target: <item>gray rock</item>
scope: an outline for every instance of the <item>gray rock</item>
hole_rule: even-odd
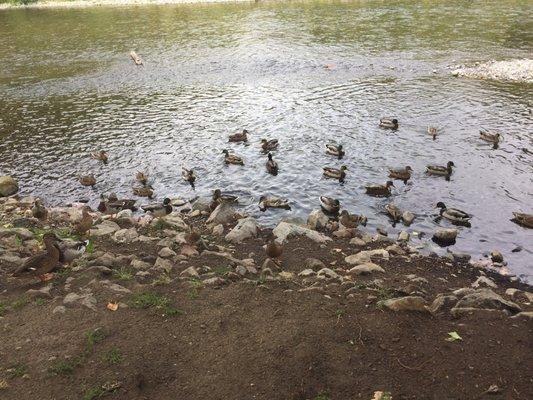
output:
[[[456,238],[458,234],[458,230],[453,228],[450,228],[446,229],[439,229],[435,232],[433,236],[433,240],[440,244],[447,245],[455,243]]]
[[[116,223],[112,221],[108,220],[104,220],[103,222],[98,225],[94,226],[90,231],[90,236],[94,236],[98,237],[106,235],[109,235],[121,229],[119,225]]]
[[[349,274],[358,275],[366,275],[371,274],[377,272],[381,273],[385,273],[385,270],[380,266],[371,262],[367,262],[365,263],[354,267],[349,270]]]
[[[222,224],[224,225],[232,223],[235,219],[235,211],[231,205],[227,203],[220,203],[211,214],[205,223],[215,225]]]
[[[280,278],[284,280],[292,280],[294,277],[294,273],[287,271],[282,271],[278,273],[279,278]]]
[[[129,209],[124,209],[126,210],[122,210],[117,213],[116,217],[119,219],[123,218],[128,219],[133,217],[133,211]]]
[[[178,213],[174,212],[161,218],[162,220],[176,230],[187,230],[188,228],[187,224],[186,224]]]
[[[337,273],[329,268],[323,268],[317,272],[317,276],[320,277],[332,279],[339,279],[340,277]]]
[[[504,316],[508,316],[509,312],[508,310],[491,309],[487,309],[471,307],[458,307],[456,306],[450,310],[450,314],[455,318],[459,318],[466,315],[480,314],[497,315]]]
[[[236,265],[235,272],[238,274],[242,276],[244,276],[246,275],[248,271],[247,268],[241,265],[238,265],[237,267]]]
[[[404,231],[401,231],[398,236],[398,241],[405,242],[409,241],[410,236],[408,232]]]
[[[40,298],[42,299],[47,298],[51,298],[52,296],[50,292],[51,288],[52,290],[52,285],[50,284],[46,286],[45,286],[40,289],[30,289],[26,291],[26,295],[27,294],[29,298],[34,299]]]
[[[95,265],[101,265],[107,267],[112,267],[116,265],[116,259],[114,255],[110,253],[106,253],[96,259],[90,264]]]
[[[409,211],[404,211],[402,215],[402,219],[404,224],[407,226],[411,225],[415,218],[414,214]]]
[[[520,312],[512,317],[513,318],[520,319],[533,320],[533,311],[525,311],[521,312]]]
[[[113,238],[114,241],[118,243],[131,243],[135,241],[138,237],[139,236],[137,230],[134,228],[131,228],[127,229],[121,229],[115,232]]]
[[[284,242],[291,236],[305,236],[314,241],[318,243],[324,243],[332,240],[331,238],[311,229],[296,224],[283,221],[279,223],[273,231],[273,233],[279,241]]]
[[[326,268],[325,264],[321,261],[315,258],[307,258],[305,261],[305,266],[308,268],[316,271],[321,269]]]
[[[487,276],[480,276],[470,285],[474,288],[483,287],[497,288],[497,284],[492,280],[491,279],[486,277]]]
[[[358,265],[370,262],[372,257],[381,257],[385,259],[389,259],[389,252],[384,249],[377,249],[371,250],[362,251],[356,254],[345,257],[345,262],[351,265]]]
[[[357,246],[362,247],[366,245],[366,243],[363,239],[355,237],[350,240],[350,244]]]
[[[193,203],[192,204],[192,209],[193,211],[197,210],[201,212],[210,212],[211,210],[211,204],[212,200],[207,198],[199,198]]]
[[[224,231],[224,226],[221,224],[214,226],[212,232],[215,235],[219,236],[223,235]]]
[[[153,266],[153,269],[157,271],[161,271],[166,273],[170,273],[174,266],[174,265],[170,260],[162,258],[163,257],[158,257],[155,262]]]
[[[0,176],[0,197],[5,197],[10,196],[18,192],[19,188],[17,181],[12,177],[7,175],[2,175],[4,176]]]
[[[64,306],[59,305],[54,308],[52,312],[54,314],[62,314],[66,312],[66,307]]]
[[[493,262],[500,263],[502,263],[504,260],[502,253],[496,250],[495,250],[491,252],[490,256]]]
[[[312,269],[308,268],[301,271],[298,275],[298,276],[303,277],[308,277],[316,275],[316,272]]]
[[[223,279],[219,277],[214,277],[210,278],[203,280],[203,284],[207,286],[220,286],[226,283],[227,282]]]
[[[520,312],[521,308],[515,303],[504,299],[490,289],[487,289],[479,289],[472,293],[466,295],[457,303],[456,308],[476,308],[487,309],[506,310],[513,314]]]
[[[249,218],[240,219],[237,224],[225,237],[225,239],[231,242],[236,243],[240,243],[247,239],[253,238],[257,236],[257,232],[258,226],[257,222],[254,218],[248,217]]]
[[[388,246],[384,249],[387,250],[390,254],[397,255],[405,255],[406,253],[406,251],[401,247],[397,244],[393,244],[393,245]]]
[[[426,302],[423,297],[417,296],[405,296],[407,297],[396,298],[387,300],[380,303],[385,307],[395,312],[404,311],[429,312],[426,306]]]
[[[108,280],[103,280],[99,282],[95,280],[95,283],[99,284],[108,289],[114,292],[119,293],[131,293],[131,290],[128,289],[123,286],[120,285],[115,283]]]
[[[313,210],[309,215],[307,221],[307,226],[311,229],[315,230],[319,230],[324,229],[329,221],[329,218],[321,211],[323,210]]]
[[[164,258],[169,258],[173,257],[177,255],[177,253],[168,247],[164,247],[158,252],[158,256]]]
[[[63,305],[74,305],[76,302],[92,310],[96,311],[96,306],[97,302],[96,299],[92,293],[79,294],[72,292],[66,295],[63,301]]]
[[[199,278],[200,276],[195,267],[191,266],[184,270],[180,273],[180,276],[185,277]]]
[[[25,228],[19,228],[21,227],[17,228],[8,228],[0,229],[0,238],[16,235],[22,239],[23,240],[28,240],[33,239],[34,235],[31,231]]]
[[[432,303],[429,309],[432,313],[446,312],[450,310],[454,307],[457,302],[458,298],[452,295],[438,295]]]

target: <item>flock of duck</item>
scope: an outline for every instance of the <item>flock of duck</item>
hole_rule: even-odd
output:
[[[340,211],[340,200],[322,195],[319,199],[322,210],[331,217],[339,220],[344,227],[351,228],[366,224],[367,218],[362,215],[352,214],[345,210]],[[395,180],[399,180],[405,183],[411,179],[413,169],[409,166],[389,169],[389,180],[382,184],[370,184],[365,186],[366,194],[377,197],[389,197]],[[105,213],[114,213],[124,209],[136,210],[134,199],[119,199],[114,193],[106,197],[102,195],[98,210]],[[444,203],[440,202],[435,206],[440,209],[439,218],[443,218],[454,224],[469,227],[472,215],[459,209],[447,207]],[[265,169],[270,175],[277,175],[279,171],[278,163],[274,160],[272,152],[279,148],[279,141],[275,139],[261,139],[260,146],[266,157]],[[138,196],[152,198],[154,191],[145,172],[138,171],[135,176],[137,185],[133,187],[133,194]],[[262,212],[270,208],[291,209],[288,199],[275,196],[261,196],[259,200],[259,207]],[[448,161],[446,165],[427,165],[425,174],[442,177],[449,180],[455,166],[454,161]],[[152,204],[141,206],[144,211],[149,212],[155,216],[159,216],[171,213],[173,208],[170,199],[165,198],[162,203]],[[323,174],[325,178],[334,179],[344,183],[348,168],[343,165],[338,168],[327,166],[323,168]],[[234,195],[222,193],[218,188],[213,194],[212,208],[223,202],[238,203],[238,198]],[[244,166],[244,158],[224,148],[222,152],[224,163],[228,165]],[[496,149],[502,138],[501,133],[480,130],[480,139],[492,144]],[[341,144],[327,143],[325,147],[326,154],[333,156],[340,160],[346,155],[345,150]],[[528,228],[533,228],[533,215],[522,213],[514,213],[513,221]],[[389,203],[385,208],[393,223],[399,222],[402,218],[402,212],[395,204]],[[248,142],[249,131],[245,129],[229,136],[229,143],[239,143]],[[382,129],[396,130],[399,126],[398,120],[394,118],[381,118],[379,124]],[[193,187],[197,178],[195,172],[191,169],[183,168],[182,178]],[[87,186],[93,186],[97,183],[94,175],[79,176],[80,184]],[[109,155],[103,150],[91,153],[92,158],[107,164]],[[435,141],[440,129],[430,125],[426,131]]]

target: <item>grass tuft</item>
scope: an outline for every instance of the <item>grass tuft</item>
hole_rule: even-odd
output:
[[[150,308],[154,308],[162,310],[165,315],[170,316],[174,316],[182,313],[183,312],[176,308],[171,305],[171,300],[167,297],[154,292],[142,292],[144,293],[135,294],[132,298],[130,303],[132,307],[137,308],[146,309]]]
[[[95,329],[86,333],[86,338],[87,340],[86,344],[86,348],[87,352],[92,352],[94,345],[104,340],[106,336],[102,329],[98,328]]]
[[[21,297],[12,303],[11,304],[11,308],[14,310],[18,310],[22,308],[28,304],[29,302],[29,300],[25,297]]]
[[[124,267],[123,267],[118,270],[114,270],[113,273],[113,277],[116,279],[124,281],[129,281],[133,279],[134,278],[134,274],[132,270],[128,268]]]
[[[104,359],[108,364],[113,365],[119,364],[122,362],[123,358],[121,353],[117,348],[113,348],[107,352],[104,357]]]
[[[27,372],[27,368],[25,365],[21,364],[17,364],[10,366],[7,370],[8,375],[11,379],[23,377]]]

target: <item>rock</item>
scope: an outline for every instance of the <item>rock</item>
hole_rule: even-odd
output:
[[[267,258],[263,263],[261,267],[262,270],[267,270],[265,269],[272,270],[278,270],[280,269],[280,265],[279,265],[273,260],[269,258]]]
[[[458,230],[453,228],[450,228],[446,229],[439,229],[434,233],[433,237],[433,241],[440,245],[444,246],[451,245],[455,243],[458,232]]]
[[[429,284],[429,281],[425,278],[416,276],[415,274],[408,274],[410,275],[406,275],[406,278],[411,281],[417,283]]]
[[[92,260],[91,265],[99,265],[107,267],[112,267],[117,264],[116,263],[116,259],[114,255],[110,253],[104,253],[103,255],[97,258],[93,261]]]
[[[52,285],[50,284],[46,286],[45,286],[40,289],[30,289],[26,291],[26,293],[30,299],[34,299],[41,298],[41,299],[46,298],[51,298],[52,296],[50,292],[51,288],[52,290]]]
[[[214,226],[212,232],[215,235],[219,236],[223,235],[224,231],[224,226],[221,224]]]
[[[383,236],[388,236],[388,232],[385,230],[387,229],[381,226],[378,226],[376,229],[377,233]]]
[[[363,239],[355,237],[350,240],[350,244],[360,247],[362,247],[366,245],[366,243]]]
[[[161,271],[166,273],[170,273],[174,266],[174,265],[170,260],[162,258],[163,257],[158,257],[155,262],[153,266],[153,268],[157,271]]]
[[[362,251],[356,254],[345,257],[345,262],[351,265],[358,265],[372,261],[371,258],[374,257],[381,257],[385,259],[389,259],[389,251],[382,249],[378,249],[374,250],[370,250]]]
[[[245,276],[246,275],[248,271],[247,268],[241,265],[239,265],[235,267],[235,272],[240,275],[243,276]]]
[[[149,263],[141,260],[133,260],[130,265],[133,268],[137,270],[146,270],[150,268],[152,266]]]
[[[3,228],[5,229],[0,229],[0,238],[17,235],[20,239],[24,240],[28,240],[33,239],[34,235],[31,231],[25,228]]]
[[[106,288],[114,292],[121,293],[131,293],[131,290],[128,289],[123,286],[120,285],[115,283],[108,280],[104,280],[100,281],[94,281],[95,284],[104,286]]]
[[[138,233],[136,229],[134,228],[131,228],[127,229],[121,229],[115,232],[113,238],[114,241],[118,243],[130,243],[134,241],[138,238]]]
[[[372,236],[371,235],[367,233],[363,233],[363,235],[361,237],[362,240],[367,244],[371,243],[373,240]]]
[[[254,218],[248,217],[249,218],[240,219],[237,224],[225,237],[225,239],[231,242],[236,243],[240,243],[247,239],[257,237],[257,232],[258,226],[257,222]]]
[[[452,295],[443,295],[441,294],[436,297],[429,308],[432,313],[445,312],[450,310],[454,307],[457,302],[458,298]]]
[[[162,222],[163,221],[174,229],[179,230],[187,230],[188,228],[187,224],[185,223],[178,213],[174,212],[172,213],[167,215],[161,218]]]
[[[324,263],[321,261],[315,258],[307,258],[305,261],[305,266],[308,268],[316,271],[322,269],[326,267]]]
[[[287,271],[282,271],[278,274],[281,279],[286,280],[290,280],[294,278],[294,273]]]
[[[226,203],[220,203],[211,214],[207,220],[205,224],[211,224],[215,225],[222,224],[224,225],[232,223],[235,219],[235,212],[233,208],[230,204]]]
[[[358,275],[365,275],[370,274],[376,272],[385,273],[385,270],[380,266],[371,262],[368,262],[363,264],[356,266],[352,268],[348,271],[349,274]]]
[[[191,257],[199,255],[199,253],[195,247],[190,245],[183,245],[179,254],[187,257]]]
[[[184,270],[180,273],[180,276],[185,277],[199,278],[200,276],[195,267],[191,266]]]
[[[410,236],[408,232],[404,231],[401,231],[398,236],[398,241],[405,242],[409,241]]]
[[[18,192],[19,188],[17,181],[12,177],[8,175],[2,175],[4,176],[0,176],[0,197],[5,197],[10,196]]]
[[[121,229],[119,225],[116,223],[112,221],[108,220],[104,220],[103,222],[98,225],[94,226],[90,231],[90,236],[94,236],[98,237],[106,235],[109,235]]]
[[[340,277],[337,273],[329,268],[323,268],[317,272],[317,276],[320,277],[332,279],[339,279]]]
[[[470,285],[474,288],[482,287],[483,286],[493,288],[497,288],[497,284],[492,280],[491,279],[486,277],[487,276],[479,276],[476,281]]]
[[[409,211],[404,211],[402,215],[402,219],[404,224],[407,226],[411,225],[415,218],[414,214]]]
[[[273,231],[274,236],[279,240],[277,241],[285,242],[289,237],[294,236],[305,236],[314,241],[318,243],[324,243],[333,239],[323,234],[305,227],[296,224],[283,221],[279,223]]]
[[[54,314],[62,314],[66,312],[66,307],[64,306],[59,305],[54,308],[52,312]]]
[[[219,277],[214,277],[210,278],[203,280],[203,284],[207,286],[220,286],[226,283],[227,282],[223,279]]]
[[[506,290],[505,295],[509,296],[515,300],[524,302],[528,303],[532,303],[533,301],[533,293],[532,293],[514,288],[510,288]]]
[[[470,261],[471,257],[471,255],[466,253],[453,252],[452,254],[454,262],[466,262]]]
[[[329,221],[329,218],[321,211],[323,210],[313,210],[309,215],[307,221],[307,225],[310,229],[317,230],[321,230],[325,228]]]
[[[481,314],[486,314],[491,316],[495,315],[504,316],[508,316],[508,311],[493,309],[488,309],[469,307],[458,307],[456,306],[450,310],[451,316],[455,318],[459,318],[466,315]]]
[[[533,311],[529,311],[523,312],[525,311],[521,312],[520,312],[512,317],[512,318],[521,319],[533,320]]]
[[[396,255],[405,255],[406,253],[406,252],[402,247],[397,244],[393,244],[393,245],[388,246],[384,249],[387,251],[391,254]]]
[[[354,236],[355,232],[355,230],[353,229],[348,229],[343,227],[333,232],[332,235],[338,238],[350,238]]]
[[[120,211],[116,214],[117,219],[129,219],[133,217],[133,211],[129,209],[125,209]]]
[[[64,305],[71,305],[75,303],[79,303],[84,306],[92,310],[96,311],[96,307],[97,301],[93,294],[89,292],[84,294],[79,294],[72,292],[66,295],[63,301]]]
[[[169,258],[173,257],[177,255],[177,253],[168,247],[164,247],[158,252],[158,256],[164,258]]]
[[[470,294],[466,294],[456,305],[456,308],[476,308],[487,309],[506,310],[513,314],[520,312],[521,308],[516,304],[510,301],[504,299],[490,289],[484,289],[479,289]]]
[[[298,274],[298,276],[303,277],[308,277],[316,275],[316,272],[312,269],[308,268],[303,270]]]
[[[396,298],[383,301],[381,304],[385,307],[393,311],[399,312],[400,311],[406,311],[427,312],[426,302],[423,297],[417,296],[405,296],[407,297]]]
[[[502,253],[496,250],[495,250],[491,252],[490,256],[492,261],[496,263],[502,263],[504,260]]]
[[[201,212],[210,212],[211,210],[211,204],[212,200],[207,198],[199,198],[193,203],[192,204],[192,210],[195,211],[197,210]]]
[[[189,216],[193,218],[196,217],[200,216],[201,215],[201,211],[199,210],[193,210],[195,211],[190,212]]]

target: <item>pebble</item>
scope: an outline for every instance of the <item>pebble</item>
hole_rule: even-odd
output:
[[[354,275],[366,275],[371,274],[375,272],[385,273],[385,270],[380,266],[376,264],[371,262],[368,262],[354,267],[349,270],[348,273]]]
[[[173,257],[177,255],[175,251],[168,247],[164,247],[158,252],[158,256],[164,258],[169,258]]]
[[[504,260],[502,253],[496,250],[493,250],[490,255],[491,259],[493,262],[502,263]]]

